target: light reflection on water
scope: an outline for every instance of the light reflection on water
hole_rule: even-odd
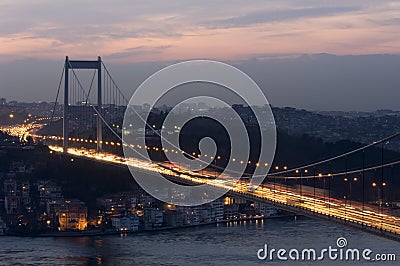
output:
[[[398,253],[400,249],[400,243],[326,222],[304,218],[295,221],[291,218],[261,221],[233,222],[224,224],[146,233],[140,233],[127,236],[116,236],[61,238],[38,238],[0,237],[0,265],[11,265],[17,264],[68,265],[261,265],[271,264],[278,265],[286,265],[290,262],[268,261],[258,261],[256,253],[266,242],[270,248],[298,249],[311,248],[319,250],[330,245],[335,246],[338,236],[347,238],[349,248],[371,248],[374,252],[389,253]],[[324,265],[356,265],[360,264],[375,265],[398,265],[398,262],[372,263],[333,261],[324,260]],[[293,262],[293,265],[319,265],[319,262]]]

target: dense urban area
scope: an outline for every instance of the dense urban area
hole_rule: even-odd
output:
[[[245,219],[257,219],[287,215],[268,205],[239,199],[232,197],[224,197],[210,203],[195,207],[185,207],[162,203],[150,196],[133,182],[125,168],[120,174],[120,184],[115,184],[112,171],[107,169],[113,166],[100,166],[101,170],[90,171],[88,164],[95,164],[81,159],[67,158],[60,166],[60,155],[56,155],[44,145],[25,133],[36,121],[45,121],[54,116],[53,109],[60,112],[61,107],[53,103],[22,103],[14,101],[8,102],[3,97],[0,101],[0,226],[0,234],[32,235],[95,234],[123,233],[147,230],[156,230]],[[400,131],[400,111],[380,110],[373,112],[313,112],[291,108],[281,108],[273,107],[273,111],[278,129],[284,136],[294,136],[291,141],[303,141],[308,138],[326,143],[336,143],[340,141],[346,141],[358,143],[368,143]],[[232,106],[249,125],[253,123],[252,113],[242,105]],[[385,143],[385,149],[392,150],[395,157],[400,148],[399,142]],[[202,112],[203,105],[188,106],[182,111]],[[394,195],[387,195],[386,202],[393,205],[396,199]],[[211,108],[207,112],[217,112],[222,116],[221,110]],[[277,164],[284,165],[278,153]],[[286,158],[286,163],[299,163]],[[340,184],[332,184],[333,188],[340,188]],[[343,191],[337,190],[342,199]],[[160,113],[169,111],[159,109]]]

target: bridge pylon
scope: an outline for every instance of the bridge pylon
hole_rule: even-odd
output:
[[[98,60],[94,61],[70,60],[67,55],[65,59],[64,76],[64,95],[63,118],[63,152],[66,153],[68,149],[69,143],[69,119],[70,114],[69,91],[69,71],[77,69],[92,69],[97,70],[97,76],[98,80],[97,85],[97,106],[95,107],[98,113],[98,114],[102,114],[102,63],[101,58],[102,57],[98,56]],[[102,149],[102,128],[103,124],[101,116],[97,114],[97,150],[99,153]]]

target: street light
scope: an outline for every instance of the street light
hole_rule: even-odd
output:
[[[326,199],[325,190],[325,178],[323,178],[323,199],[325,204],[325,197]],[[319,178],[322,178],[323,176],[322,172],[321,174],[320,172],[318,175]]]
[[[352,194],[352,183],[346,176],[344,179],[344,182],[348,182],[349,180],[349,193],[348,197],[349,201],[349,205],[351,206]],[[357,176],[356,178],[355,176],[352,180],[352,181],[357,182],[358,180]]]
[[[276,176],[274,176],[273,182],[274,194],[273,192],[274,198],[274,203],[276,200]],[[275,170],[279,170],[279,166],[275,166]]]
[[[300,185],[300,198],[302,198],[302,172],[297,169],[296,172],[298,175],[300,172],[300,183],[299,181]]]
[[[288,181],[285,175],[287,174],[285,173],[283,173],[284,178],[285,176],[286,190],[286,194],[288,191]],[[282,168],[286,171],[288,168],[289,167],[285,166]]]
[[[385,186],[386,188],[387,184],[388,183],[384,182],[382,184],[381,199],[382,204],[383,203],[384,197],[383,195],[384,191],[383,190]]]
[[[377,200],[379,204],[380,208],[382,205],[382,201],[380,199],[380,191],[379,187],[376,182],[372,182],[372,187],[376,188],[377,190]],[[386,183],[385,184],[386,186]],[[383,184],[382,185],[383,187]]]

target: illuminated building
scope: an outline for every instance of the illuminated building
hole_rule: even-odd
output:
[[[111,218],[112,224],[115,228],[117,231],[124,232],[129,232],[138,231],[139,229],[139,217],[136,215],[130,215],[132,216],[119,217],[115,217]]]
[[[79,200],[75,199],[69,200],[57,200],[52,202],[54,205],[54,212],[59,231],[72,230],[86,230],[87,226],[87,208],[84,203]]]

